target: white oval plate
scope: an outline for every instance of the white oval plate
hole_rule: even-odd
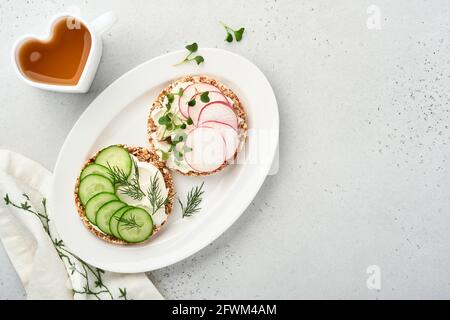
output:
[[[57,229],[66,246],[75,254],[88,263],[105,270],[128,273],[149,271],[173,264],[193,254],[217,238],[237,219],[250,203],[260,188],[269,170],[274,157],[278,140],[279,123],[277,102],[271,86],[261,71],[253,64],[239,55],[218,49],[201,49],[198,53],[204,56],[206,62],[198,67],[195,63],[173,66],[185,57],[186,51],[172,52],[146,62],[123,75],[100,94],[91,104],[75,124],[64,143],[56,163],[52,190],[49,202]],[[146,123],[150,106],[157,94],[172,81],[184,75],[204,74],[218,79],[231,88],[240,98],[248,114],[249,132],[243,163],[230,166],[218,174],[207,177],[187,177],[173,173],[177,196],[184,200],[188,190],[205,180],[205,193],[200,212],[190,217],[182,219],[180,209],[177,203],[166,225],[150,242],[140,245],[124,246],[109,244],[97,238],[84,227],[76,211],[73,193],[76,179],[84,162],[102,147],[119,143],[144,147],[148,146]]]

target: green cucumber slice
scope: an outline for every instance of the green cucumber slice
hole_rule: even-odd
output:
[[[98,174],[110,179],[109,169],[101,165],[93,163],[91,163],[83,169],[80,175],[80,179],[82,179],[91,174]]]
[[[103,192],[114,193],[115,191],[114,186],[110,180],[101,175],[95,174],[90,174],[81,180],[79,186],[78,193],[81,203],[85,206],[88,201],[94,196],[98,194]]]
[[[120,235],[118,232],[118,224],[119,220],[124,213],[128,210],[132,208],[134,208],[130,206],[125,206],[127,207],[124,207],[115,212],[112,216],[109,223],[109,227],[112,234],[114,236],[119,239],[121,239]]]
[[[153,231],[153,222],[151,217],[145,209],[134,207],[123,214],[118,223],[118,233],[123,240],[127,242],[134,243],[142,242],[148,239],[152,235]]]
[[[100,208],[102,206],[106,203],[114,200],[118,200],[118,198],[115,194],[111,193],[103,192],[92,197],[86,204],[85,210],[85,214],[89,221],[94,224],[96,223],[96,214],[97,212]]]
[[[117,200],[113,200],[113,201],[108,202],[101,206],[96,215],[96,224],[100,230],[107,234],[112,235],[112,234],[109,227],[109,222],[112,216],[115,212],[123,207],[127,206],[126,204],[122,202]]]
[[[128,151],[124,148],[120,146],[113,145],[104,149],[96,156],[95,163],[103,166],[107,168],[111,167],[112,168],[116,167],[124,172],[126,176],[129,176],[132,168],[132,160],[130,155]]]

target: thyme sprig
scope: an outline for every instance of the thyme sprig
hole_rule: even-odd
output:
[[[135,159],[131,159],[133,160],[133,170],[131,178],[125,173],[123,169],[117,166],[111,166],[108,162],[109,175],[112,180],[119,186],[118,190],[123,194],[128,196],[135,200],[142,200],[145,195],[140,186],[139,181],[139,170]]]
[[[103,278],[104,270],[91,266],[71,253],[65,246],[64,242],[53,235],[49,225],[50,221],[47,211],[46,198],[41,199],[42,210],[36,210],[32,207],[30,198],[27,194],[23,194],[24,201],[20,203],[13,202],[7,193],[3,199],[6,205],[9,205],[33,215],[38,218],[56,251],[59,257],[65,264],[67,270],[71,275],[78,274],[85,280],[85,283],[81,289],[72,288],[73,293],[90,295],[99,300],[102,298],[102,294],[106,294],[111,299],[115,299],[111,291],[104,283]],[[126,288],[119,288],[120,294],[118,297],[121,299],[127,300],[127,293]]]
[[[188,217],[200,211],[201,209],[199,206],[202,200],[202,196],[204,192],[202,189],[204,185],[203,181],[202,184],[193,188],[188,192],[187,197],[186,205],[183,204],[179,198],[178,201],[181,207],[182,211],[182,217]]]
[[[119,298],[121,298],[125,300],[128,300],[127,295],[127,289],[125,288],[119,288],[119,292],[120,292]]]

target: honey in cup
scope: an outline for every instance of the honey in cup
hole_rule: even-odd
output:
[[[57,20],[53,26],[51,35],[49,39],[43,41],[35,39],[28,39],[19,47],[17,56],[18,64],[22,74],[33,81],[49,84],[60,85],[76,85],[80,78],[88,58],[91,47],[92,39],[90,32],[82,22],[73,17],[63,17]]]

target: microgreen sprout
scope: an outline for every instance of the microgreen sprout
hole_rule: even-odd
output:
[[[234,39],[238,42],[242,40],[243,35],[245,31],[245,29],[246,28],[242,27],[236,30],[233,29],[227,25],[225,23],[221,22],[226,32],[226,36],[225,41],[231,43],[233,40],[233,36],[234,34]]]
[[[204,62],[204,58],[200,55],[193,56],[198,50],[198,44],[194,42],[195,43],[190,44],[184,47],[189,51],[189,54],[183,60],[176,64],[177,65],[192,61],[194,61],[199,65]]]
[[[199,94],[198,92],[195,96],[194,94],[193,98],[189,101],[188,102],[188,106],[191,107],[195,106],[196,104],[196,96],[199,95],[200,97],[201,102],[206,103],[210,102],[209,93],[210,92],[206,91]]]
[[[194,97],[193,99],[192,99],[188,102],[188,106],[191,107],[195,106],[196,105],[196,101]]]
[[[206,91],[200,94],[200,100],[204,103],[208,103],[210,100],[209,96],[209,92],[207,91]]]

